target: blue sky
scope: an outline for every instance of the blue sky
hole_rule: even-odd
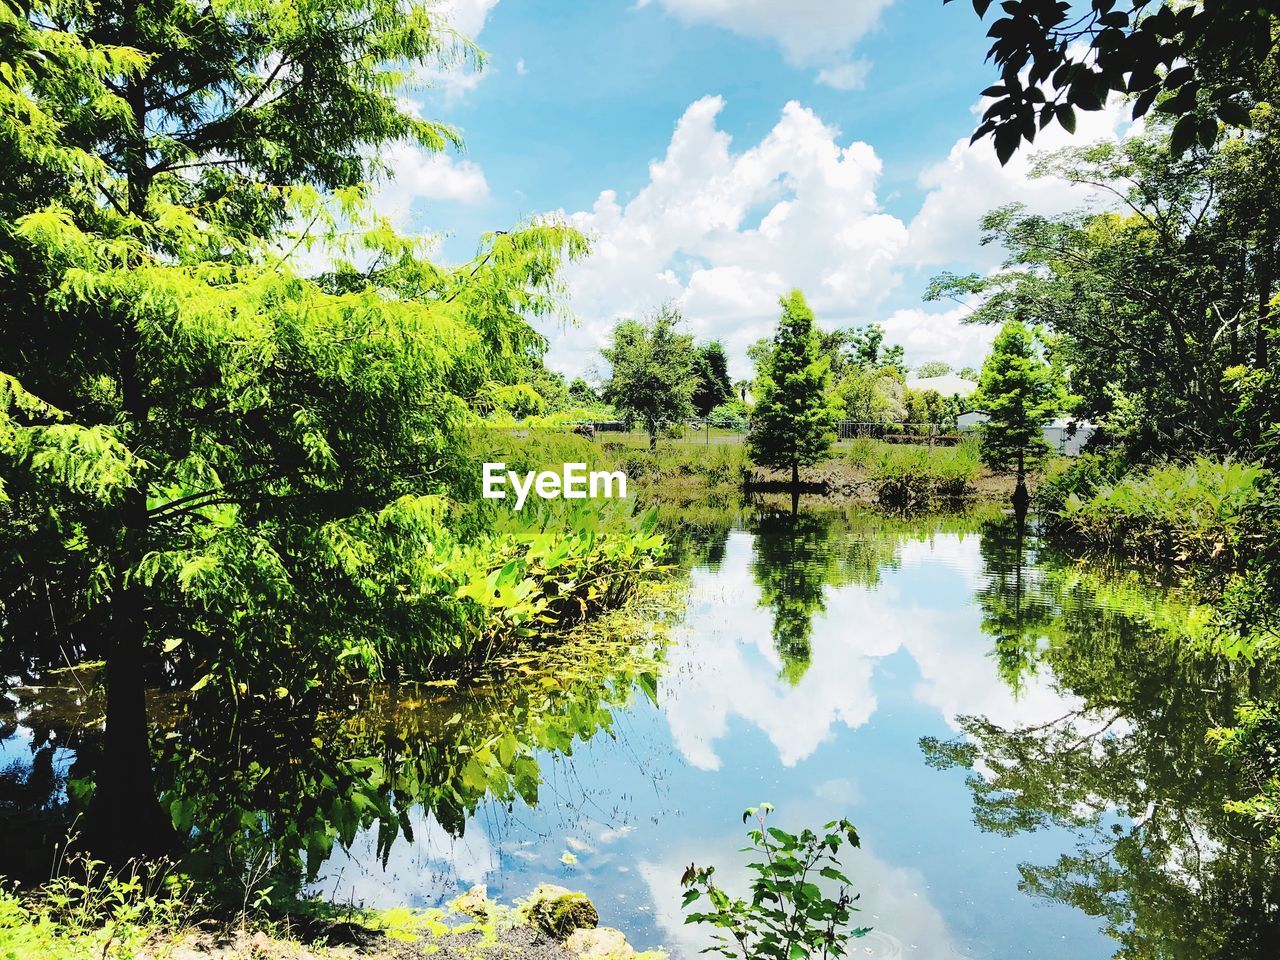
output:
[[[745,347],[771,327],[778,294],[800,285],[825,326],[878,321],[907,348],[909,363],[943,358],[957,367],[981,361],[992,332],[962,324],[963,306],[920,302],[926,280],[940,269],[988,270],[999,264],[998,252],[977,246],[977,218],[989,208],[1014,199],[1051,213],[1082,201],[1061,185],[1027,180],[1025,157],[1001,169],[986,143],[967,148],[979,91],[991,82],[984,27],[968,4],[923,0],[591,0],[448,0],[441,9],[489,55],[482,74],[445,73],[414,95],[423,113],[459,126],[467,142],[464,155],[429,158],[403,147],[387,157],[397,179],[384,187],[378,203],[406,228],[444,234],[446,259],[466,259],[484,230],[506,227],[526,216],[560,211],[596,238],[596,254],[567,274],[578,327],[551,327],[549,364],[571,375],[602,367],[597,352],[618,316],[642,314],[668,299],[678,303],[697,337],[725,339],[738,375],[746,375]],[[1117,121],[1109,112],[1081,125],[1081,139],[1111,135]]]

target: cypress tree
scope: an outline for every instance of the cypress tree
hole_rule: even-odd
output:
[[[819,335],[814,326],[814,316],[800,290],[795,290],[780,300],[783,310],[765,368],[757,374],[758,400],[752,415],[748,441],[751,458],[760,465],[791,470],[793,487],[799,485],[799,467],[815,464],[826,456],[834,439],[835,414],[828,396],[829,378],[829,359],[822,354]]]
[[[1029,498],[1025,483],[1025,472],[1041,463],[1050,452],[1042,428],[1066,406],[1067,399],[1059,375],[1039,354],[1034,333],[1020,321],[1009,321],[1002,328],[983,367],[978,392],[974,400],[990,417],[981,430],[981,457],[992,470],[1015,473],[1017,482],[1013,499],[1016,507],[1025,508]]]

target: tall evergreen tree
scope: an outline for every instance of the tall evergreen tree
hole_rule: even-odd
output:
[[[791,470],[793,487],[799,485],[799,468],[821,461],[826,456],[834,439],[835,412],[829,398],[829,358],[822,355],[819,335],[814,326],[814,316],[801,292],[795,290],[780,300],[783,312],[769,351],[766,369],[758,373],[756,405],[752,413],[748,444],[753,461],[762,465]]]
[[[236,699],[301,697],[345,670],[377,670],[395,636],[429,647],[442,628],[422,586],[450,482],[462,479],[461,428],[483,384],[524,369],[543,342],[524,318],[553,308],[558,263],[586,245],[574,231],[548,223],[487,238],[480,258],[456,271],[425,263],[421,246],[379,223],[358,231],[363,184],[377,174],[379,149],[394,140],[439,150],[457,139],[450,130],[405,111],[397,92],[406,71],[468,50],[429,6],[410,0],[310,0],[298,2],[164,0],[0,2],[0,330],[0,630],[5,652],[45,642],[87,660],[105,659],[106,726],[89,819],[104,854],[116,859],[154,851],[168,839],[170,815],[155,798],[145,690],[158,680],[218,690]],[[288,255],[301,246],[357,232],[361,258],[314,282],[296,274]],[[285,223],[311,224],[306,233],[283,233]]]
[[[1067,399],[1061,378],[1056,370],[1043,358],[1034,332],[1019,321],[1008,321],[997,336],[990,355],[984,364],[974,404],[989,415],[981,430],[981,457],[994,470],[1014,473],[1017,480],[1013,499],[1016,507],[1025,508],[1029,498],[1025,482],[1026,471],[1041,463],[1050,451],[1043,427],[1064,409]]]

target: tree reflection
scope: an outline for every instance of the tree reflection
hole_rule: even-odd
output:
[[[1242,699],[1275,693],[1276,679],[1257,668],[1207,654],[1194,642],[1211,613],[1184,593],[1152,587],[1134,575],[1035,553],[1007,522],[989,528],[982,544],[988,584],[978,595],[1002,675],[1016,687],[1041,672],[1063,693],[1079,699],[1079,708],[1048,724],[1006,729],[982,717],[960,717],[963,737],[945,743],[929,739],[921,743],[932,766],[969,768],[977,823],[1003,836],[1053,825],[1072,829],[1077,846],[1050,865],[1022,865],[1020,886],[1029,893],[1069,904],[1099,919],[1124,958],[1254,958],[1268,955],[1280,938],[1280,863],[1242,819],[1225,814],[1222,805],[1242,792],[1238,776],[1206,739],[1208,729],[1229,723]]]
[[[539,755],[571,753],[575,745],[611,730],[614,710],[640,697],[656,697],[661,646],[646,626],[633,641],[583,635],[555,650],[531,651],[509,659],[485,677],[423,684],[357,686],[339,693],[317,690],[312,699],[273,704],[249,700],[230,705],[197,697],[153,706],[163,752],[157,762],[161,801],[188,844],[182,867],[233,894],[244,874],[265,872],[278,898],[298,893],[317,873],[336,846],[349,847],[362,831],[376,830],[378,855],[385,861],[398,838],[412,839],[411,812],[424,809],[454,836],[461,836],[468,818],[484,802],[537,804],[541,778]],[[48,852],[66,833],[76,802],[52,808],[64,784],[51,768],[52,742],[75,742],[77,759],[66,777],[72,800],[82,803],[91,789],[100,747],[91,720],[93,705],[71,705],[56,698],[35,700],[20,714],[22,725],[42,742],[33,765],[0,780],[0,812],[4,834],[43,812],[60,813],[35,852]]]

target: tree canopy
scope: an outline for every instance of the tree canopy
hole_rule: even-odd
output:
[[[975,141],[990,134],[1000,160],[1005,163],[1022,144],[1034,141],[1037,131],[1055,122],[1074,133],[1077,110],[1101,111],[1112,92],[1132,97],[1132,116],[1137,119],[1153,109],[1177,119],[1172,132],[1172,151],[1178,155],[1195,142],[1209,148],[1219,137],[1220,124],[1248,127],[1250,111],[1261,99],[1267,75],[1275,71],[1278,34],[1275,23],[1276,6],[1267,0],[1206,0],[1196,3],[1178,3],[1173,0],[1096,0],[1077,6],[1052,0],[1009,0],[999,6],[1004,15],[994,19],[987,35],[993,39],[987,58],[999,69],[999,80],[982,93],[993,100],[973,136]],[[972,0],[978,17],[985,17],[993,0]]]
[[[624,319],[613,330],[611,346],[601,351],[613,369],[604,389],[604,397],[627,421],[640,423],[649,435],[650,448],[654,448],[661,430],[686,421],[694,414],[693,395],[699,383],[696,373],[696,356],[692,335],[678,332],[682,317],[672,305],[663,305],[645,321]]]
[[[795,290],[780,300],[783,310],[768,356],[767,367],[758,373],[756,406],[752,412],[748,442],[753,460],[763,465],[791,470],[793,484],[798,484],[798,468],[818,462],[826,455],[834,438],[835,413],[829,394],[828,358],[822,356],[813,314],[800,291]]]

